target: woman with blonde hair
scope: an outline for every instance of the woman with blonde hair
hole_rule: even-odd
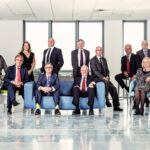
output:
[[[150,58],[148,57],[144,57],[142,61],[142,68],[140,68],[137,70],[136,77],[137,83],[135,89],[135,96],[136,108],[135,115],[139,115],[139,114],[143,115],[144,113],[144,104],[145,98],[147,93],[150,92]]]
[[[24,66],[27,68],[28,72],[28,74],[30,81],[34,81],[33,70],[35,66],[35,57],[33,52],[31,52],[31,46],[29,42],[27,41],[25,41],[22,46],[21,52],[19,54],[23,56],[24,60],[23,65]]]

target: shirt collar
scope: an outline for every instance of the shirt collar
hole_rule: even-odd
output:
[[[143,51],[147,51],[147,49],[143,49]]]
[[[133,53],[128,54],[130,55],[125,55],[131,57],[131,54]]]
[[[102,56],[100,57],[96,55],[96,56],[98,59],[98,61],[101,57],[102,59]]]

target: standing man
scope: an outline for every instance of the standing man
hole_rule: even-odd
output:
[[[53,96],[54,102],[56,107],[55,112],[56,115],[60,115],[59,106],[59,89],[60,85],[59,82],[58,75],[54,73],[52,73],[53,69],[53,65],[50,63],[46,63],[44,69],[45,69],[45,73],[40,75],[36,85],[35,99],[36,101],[36,110],[35,115],[39,115],[41,114],[40,107],[41,102],[42,98],[42,96]]]
[[[55,40],[52,38],[51,37],[48,41],[49,48],[45,50],[44,49],[43,58],[41,72],[44,72],[44,67],[46,63],[51,63],[53,66],[53,73],[58,74],[58,73],[60,70],[64,63],[64,62],[61,49],[59,49],[53,46],[55,45]]]
[[[132,46],[130,44],[126,44],[128,45],[125,45],[125,49],[126,55],[122,57],[121,62],[121,71],[122,73],[116,75],[115,78],[115,79],[121,87],[121,88],[125,88],[127,91],[128,93],[129,91],[129,87],[126,87],[128,86],[124,83],[123,79],[125,79],[129,77],[131,77],[131,81],[135,79],[136,78],[136,74],[138,66],[137,63],[138,63],[137,61],[137,57],[136,55],[132,53]]]
[[[137,52],[138,66],[138,68],[142,68],[141,63],[142,65],[142,61],[144,57],[149,57],[150,59],[150,49],[148,49],[148,44],[147,40],[143,40],[142,43],[142,49],[138,51]],[[146,107],[149,107],[149,99],[146,97],[145,99]]]
[[[71,54],[71,59],[73,70],[73,77],[75,78],[79,76],[81,76],[81,74],[80,70],[83,65],[87,65],[88,67],[89,63],[90,53],[89,51],[84,49],[84,44],[85,44],[84,40],[80,39],[77,43],[77,45],[78,49],[72,51]]]
[[[8,114],[11,114],[12,105],[15,106],[19,105],[19,104],[16,100],[16,91],[19,90],[19,94],[24,98],[24,84],[29,81],[28,73],[26,68],[22,66],[23,62],[23,58],[22,55],[18,54],[15,58],[15,65],[8,67],[6,74],[4,78],[4,85],[7,89],[8,90],[7,101]]]
[[[76,77],[74,81],[73,88],[73,101],[72,103],[76,106],[76,110],[73,111],[73,115],[75,115],[80,114],[79,103],[79,97],[87,97],[88,95],[88,104],[90,108],[89,115],[93,115],[94,114],[93,109],[95,93],[95,89],[94,87],[96,83],[96,81],[97,79],[93,77],[88,75],[88,73],[89,71],[87,66],[85,65],[84,64],[81,68],[81,75],[80,77]]]
[[[98,79],[99,77],[99,81],[103,81],[105,83],[106,91],[106,103],[107,107],[112,107],[111,103],[109,102],[108,95],[110,93],[113,100],[113,104],[115,112],[116,111],[122,111],[122,109],[118,106],[120,106],[119,99],[117,92],[117,89],[116,88],[110,80],[109,75],[109,71],[106,59],[102,56],[103,52],[101,47],[99,46],[97,46],[96,49],[96,56],[93,57],[90,61],[91,68],[92,74],[96,76]]]

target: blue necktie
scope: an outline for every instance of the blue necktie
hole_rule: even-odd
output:
[[[49,76],[46,83],[46,87],[50,87],[50,78]],[[50,92],[46,94],[49,96],[50,94]]]
[[[147,56],[147,50],[144,50],[144,54],[146,58]]]
[[[50,53],[51,49],[50,47],[47,57],[47,64],[50,60]]]

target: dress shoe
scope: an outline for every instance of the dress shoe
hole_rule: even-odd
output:
[[[111,105],[110,101],[106,101],[107,108],[108,107],[112,107],[112,103]]]
[[[56,109],[55,111],[55,115],[61,115],[61,111],[60,113],[59,109]]]
[[[80,114],[80,110],[74,110],[72,113],[72,115],[79,115]]]
[[[9,107],[7,113],[8,115],[12,114],[12,112],[10,108]]]
[[[41,114],[41,110],[40,109],[36,109],[35,115],[40,115]]]
[[[119,107],[114,107],[114,111],[122,111],[124,110]]]
[[[146,107],[149,107],[149,102],[146,102]]]
[[[15,106],[16,106],[20,104],[19,102],[18,104],[18,102],[14,100],[12,103],[14,107]]]
[[[89,111],[89,115],[94,115],[94,113],[93,109],[90,109]]]
[[[140,115],[140,114],[139,110],[136,110],[134,114],[135,115]]]

